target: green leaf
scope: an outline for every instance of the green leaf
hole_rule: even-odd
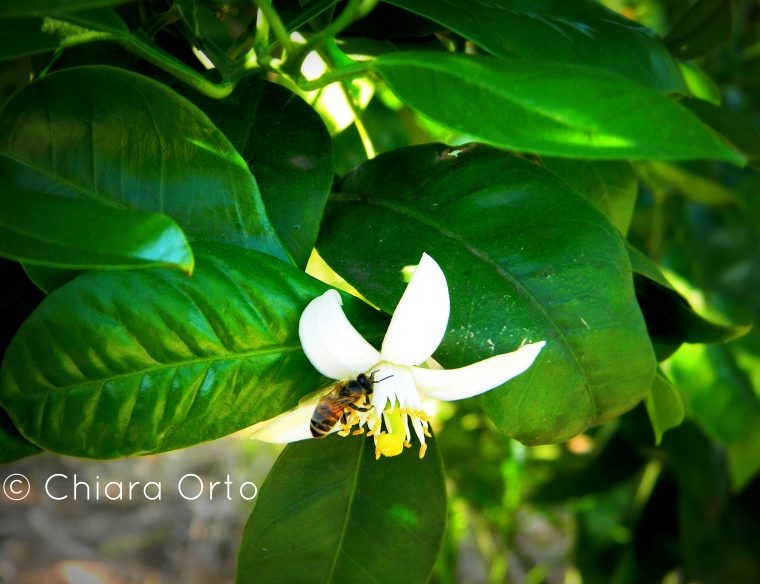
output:
[[[263,200],[272,223],[297,265],[305,266],[314,246],[334,174],[334,168],[331,138],[319,115],[299,97],[281,86],[267,82],[259,77],[250,77],[238,84],[234,92],[223,100],[214,100],[194,92],[186,96],[199,106],[226,136],[246,161],[259,186]]]
[[[739,200],[735,194],[721,183],[691,171],[683,166],[675,164],[654,161],[637,163],[636,168],[643,180],[655,188],[664,189],[670,188],[690,200],[703,205],[721,207],[736,205]]]
[[[191,241],[215,241],[266,252],[281,258],[288,258],[266,215],[255,180],[242,159],[222,133],[192,104],[166,87],[141,75],[110,67],[90,66],[69,69],[54,73],[25,87],[10,100],[0,114],[0,152],[19,164],[0,163],[0,175],[6,188],[26,189],[79,199],[101,201],[117,207],[164,213],[176,221]]]
[[[111,8],[99,8],[101,9],[87,10],[82,12],[62,13],[54,16],[56,18],[94,31],[109,32],[119,36],[124,36],[130,31],[125,23],[116,11]]]
[[[4,410],[0,407],[0,464],[4,464],[18,460],[41,452],[40,448],[25,439],[18,431],[13,424],[10,418]]]
[[[722,345],[707,346],[699,345],[684,345],[670,360],[668,370],[670,377],[676,385],[685,401],[688,413],[713,439],[724,445],[741,443],[751,436],[756,426],[760,424],[760,400],[754,392],[752,385],[745,372],[738,366],[730,348]]]
[[[57,14],[46,17],[31,17],[0,20],[0,61],[48,51],[64,46],[71,46],[113,38],[125,38],[128,32],[127,27],[115,11],[109,8],[105,8],[67,14]]]
[[[446,492],[441,458],[433,439],[424,459],[420,460],[412,452],[406,451],[397,457],[375,460],[372,441],[364,437],[341,438],[334,436],[321,441],[308,440],[288,445],[277,460],[261,489],[245,529],[238,559],[237,584],[267,582],[332,583],[372,583],[401,582],[412,584],[423,584],[427,582],[439,549],[444,530],[446,511]]]
[[[385,0],[390,3],[430,18],[476,43],[495,56],[511,58],[517,56],[527,59],[588,66],[621,75],[636,82],[666,92],[683,91],[684,84],[677,67],[662,41],[649,29],[595,2],[588,0],[546,0],[539,2],[528,0],[503,0],[496,2],[485,0],[462,0],[455,2],[435,0]]]
[[[0,60],[7,60],[52,50],[61,45],[59,36],[43,31],[43,18],[22,18],[24,19],[0,20]]]
[[[299,316],[308,302],[327,287],[296,269],[268,255],[220,244],[196,245],[196,269],[192,278],[168,270],[90,271],[49,295],[21,327],[7,351],[0,372],[0,401],[23,434],[48,450],[79,456],[105,458],[166,451],[217,438],[278,414],[296,405],[301,397],[325,384],[303,354],[297,333]],[[344,303],[352,321],[372,334],[386,326],[373,310],[348,297]]]
[[[15,260],[61,268],[84,269],[108,268],[173,267],[192,274],[194,261],[191,249],[181,229],[165,215],[117,208],[95,201],[77,200],[39,192],[5,188],[0,193],[0,255]]]
[[[659,445],[665,432],[681,424],[685,415],[684,405],[680,393],[663,374],[658,373],[655,377],[652,387],[645,400],[647,412],[655,435],[655,442]]]
[[[730,478],[733,492],[738,492],[745,488],[760,472],[760,421],[752,429],[745,438],[737,442],[730,444],[727,448]]]
[[[746,162],[742,155],[727,146],[687,110],[658,92],[606,72],[570,64],[441,53],[416,52],[384,54],[372,62],[372,67],[380,73],[397,96],[424,115],[450,128],[495,145],[524,152],[576,158],[607,159],[647,159],[676,160],[716,158],[738,164]]]
[[[52,268],[30,264],[24,264],[23,268],[29,278],[40,290],[46,294],[52,293],[53,291],[76,278],[83,272],[74,270]]]
[[[675,56],[681,58],[691,58],[698,57],[721,45],[730,39],[732,28],[732,17],[731,2],[727,0],[697,0],[679,20],[665,38],[665,42]]]
[[[727,325],[711,322],[693,310],[686,299],[673,288],[653,261],[631,246],[627,246],[634,272],[634,284],[637,298],[659,361],[664,360],[674,353],[682,343],[716,343],[725,342],[742,336],[751,330],[752,325]]]
[[[39,16],[49,15],[55,13],[75,12],[85,10],[109,7],[129,2],[133,0],[4,0],[0,5],[0,18],[12,17]]]
[[[656,361],[634,296],[628,257],[616,230],[597,209],[549,171],[527,161],[487,147],[470,145],[458,148],[428,145],[388,152],[357,168],[338,187],[339,197],[329,211],[317,247],[329,265],[376,305],[390,314],[403,291],[402,268],[417,263],[423,251],[438,260],[449,282],[451,313],[447,332],[435,357],[446,367],[459,367],[489,356],[514,350],[524,341],[546,340],[547,344],[529,371],[483,396],[484,409],[504,433],[530,445],[561,441],[633,407],[649,391]]]
[[[705,124],[720,134],[732,145],[746,156],[750,165],[760,171],[760,130],[747,118],[703,100],[694,98],[684,98],[679,102],[693,113]]]
[[[331,8],[337,4],[339,0],[309,0],[307,3],[300,0],[279,0],[276,6],[287,31],[294,31]]]
[[[587,161],[552,158],[543,158],[542,162],[544,166],[559,176],[580,194],[598,207],[621,234],[625,235],[630,225],[636,200],[638,187],[636,176],[629,162],[621,161]]]

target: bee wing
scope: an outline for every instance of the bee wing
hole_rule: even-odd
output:
[[[303,397],[299,401],[299,405],[311,401],[318,401],[334,393],[337,394],[343,382],[338,381],[328,386],[310,393]]]

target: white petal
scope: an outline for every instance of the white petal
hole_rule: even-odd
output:
[[[349,322],[342,309],[342,299],[336,290],[331,289],[310,302],[302,314],[299,323],[299,335],[304,352],[311,363],[322,374],[333,379],[343,379],[356,377],[360,372],[365,372],[380,361],[380,356],[377,350],[364,339]]]
[[[450,306],[449,294],[445,277],[439,265],[428,254],[423,254],[419,264],[415,269],[409,283],[396,308],[384,339],[381,352],[384,360],[402,365],[418,365],[430,357],[442,340],[448,322]]]
[[[531,366],[545,344],[545,340],[526,345],[513,352],[495,356],[462,368],[449,370],[436,370],[413,367],[412,372],[418,391],[426,396],[447,401],[461,399],[477,395],[500,385],[523,372]]]
[[[377,369],[375,376],[376,381],[373,387],[373,404],[378,412],[382,411],[385,407],[415,407],[419,400],[412,376],[410,367],[401,367],[386,363],[382,363]]]
[[[265,421],[259,423],[251,427],[250,438],[272,443],[288,443],[313,437],[310,428],[310,421],[316,405],[316,399],[300,405],[296,408]]]
[[[396,368],[385,363],[382,363],[373,369],[374,377],[372,400],[372,404],[374,405],[376,412],[380,413],[385,409],[388,399],[395,396]]]

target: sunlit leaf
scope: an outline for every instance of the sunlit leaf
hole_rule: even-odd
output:
[[[54,73],[25,87],[10,100],[0,114],[0,152],[20,164],[1,166],[0,173],[5,187],[38,191],[85,200],[95,200],[119,207],[164,213],[179,225],[191,241],[217,241],[266,252],[284,259],[288,257],[267,218],[256,183],[241,157],[223,135],[199,109],[166,87],[144,76],[111,67],[91,66],[68,69]]]
[[[655,436],[655,442],[659,445],[665,432],[679,425],[683,421],[685,413],[683,402],[679,392],[668,380],[664,375],[658,373],[655,377],[652,387],[645,400],[647,412],[649,416]]]
[[[424,251],[438,261],[447,277],[451,298],[451,314],[446,335],[435,356],[445,367],[459,367],[489,356],[514,350],[523,342],[545,340],[547,344],[529,371],[482,397],[484,410],[504,432],[530,445],[563,440],[631,408],[648,392],[654,373],[654,357],[634,295],[627,255],[617,232],[600,212],[553,174],[539,166],[491,148],[471,145],[460,148],[429,145],[388,152],[357,168],[340,183],[335,204],[330,208],[317,245],[321,254],[335,270],[372,302],[390,314],[404,289],[403,267],[416,264]]]
[[[154,267],[160,266],[173,267],[191,274],[194,262],[191,249],[181,229],[170,219],[164,215],[114,207],[95,200],[80,200],[38,192],[11,188],[0,190],[0,255],[23,262],[61,268],[82,269]],[[13,161],[7,161],[8,166],[13,165]]]
[[[308,302],[327,288],[302,272],[267,255],[230,246],[196,245],[197,269],[191,278],[170,270],[91,271],[50,294],[19,330],[4,356],[0,378],[0,401],[24,435],[52,451],[87,457],[106,458],[170,450],[217,438],[280,413],[296,405],[299,398],[324,384],[303,353],[297,333],[300,314]],[[345,304],[352,320],[372,338],[386,326],[366,304],[347,298]]]
[[[385,54],[371,62],[397,96],[424,115],[448,127],[494,145],[525,152],[558,156],[597,159],[653,159],[662,160],[719,159],[742,165],[745,161],[743,156],[728,146],[686,109],[656,91],[606,72],[571,64],[429,52]]]
[[[661,40],[652,31],[596,2],[588,0],[546,0],[539,2],[528,0],[503,0],[496,2],[485,0],[385,0],[391,3],[432,19],[473,41],[494,55],[501,57],[519,57],[588,66],[619,74],[638,83],[664,91],[680,91],[684,86],[677,67]]]

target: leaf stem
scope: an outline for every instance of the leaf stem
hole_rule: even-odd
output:
[[[124,46],[132,52],[174,76],[203,94],[216,99],[221,99],[229,95],[234,89],[236,83],[229,81],[217,84],[210,81],[187,65],[173,56],[162,51],[146,40],[133,34],[122,41]]]
[[[278,41],[289,55],[293,51],[293,46],[288,32],[282,20],[277,12],[272,5],[270,0],[252,0],[260,11],[263,18],[274,33]],[[259,29],[259,25],[257,23],[257,33]],[[257,37],[257,44],[259,40]]]
[[[301,79],[297,82],[298,87],[304,91],[311,91],[319,89],[331,84],[367,74],[370,70],[370,66],[368,62],[355,62],[349,65],[331,70],[320,77],[312,81]]]
[[[374,9],[379,0],[349,0],[346,6],[337,17],[328,26],[312,35],[305,44],[298,47],[292,55],[288,58],[287,71],[291,72],[300,70],[301,64],[308,53],[316,49],[326,41],[336,36],[343,30],[356,20],[365,16]]]

